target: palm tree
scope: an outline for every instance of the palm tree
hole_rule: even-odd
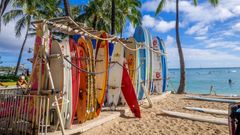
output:
[[[111,12],[112,10],[111,15],[111,34],[114,35],[115,33],[115,13],[116,15],[115,10],[115,0],[111,0],[111,10],[112,8]]]
[[[110,28],[110,23],[111,21],[109,17],[109,13],[112,13],[109,11],[109,7],[111,6],[108,1],[98,0],[90,0],[88,4],[86,5],[81,5],[81,15],[78,16],[75,20],[83,23],[90,27],[93,27],[93,29],[98,30],[104,30],[108,32],[109,32]]]
[[[111,34],[115,34],[115,30],[120,31],[122,37],[122,30],[125,24],[127,19],[133,24],[133,26],[140,24],[141,24],[141,21],[142,17],[141,13],[139,9],[141,8],[141,2],[138,0],[112,0],[111,6],[112,4],[111,21]],[[115,27],[116,26],[118,27]]]
[[[13,2],[13,9],[3,15],[3,21],[5,25],[11,21],[17,18],[21,18],[16,22],[15,29],[17,38],[18,37],[20,37],[23,29],[26,29],[25,35],[20,51],[19,55],[15,72],[15,75],[17,75],[21,60],[23,51],[26,43],[29,32],[30,29],[31,31],[30,25],[31,21],[35,19],[48,18],[54,14],[58,13],[55,7],[58,1],[52,0],[44,0],[40,2],[41,1],[38,1],[30,0],[26,1],[17,0]]]
[[[177,92],[178,94],[182,94],[185,93],[185,79],[186,81],[185,74],[185,65],[183,53],[181,45],[179,30],[179,0],[176,0],[176,22],[175,26],[176,34],[176,41],[178,49],[180,64],[180,81],[179,86]],[[158,15],[162,10],[167,0],[161,0],[157,8],[155,15]],[[215,7],[217,4],[218,6],[219,1],[217,0],[209,0],[210,3]],[[194,5],[197,6],[198,0],[192,0],[194,1]]]
[[[140,11],[141,3],[139,0],[111,0],[101,1],[103,0],[91,0],[88,5],[82,5],[81,8],[82,13],[76,20],[86,24],[87,26],[92,27],[97,30],[104,30],[113,34],[118,33],[122,33],[122,30],[125,25],[127,19],[134,25],[141,24],[141,20],[142,16]],[[114,6],[113,7],[115,8],[108,8],[110,7]]]
[[[70,9],[70,5],[68,0],[63,0],[65,12],[66,16],[71,16]]]
[[[0,4],[0,31],[1,29],[1,22],[2,16],[6,8],[10,1],[11,0],[2,0]]]
[[[137,25],[141,24],[142,15],[140,9],[142,4],[141,3],[139,0],[124,0],[122,1],[118,0],[117,7],[118,9],[122,9],[121,10],[117,10],[116,15],[117,17],[115,22],[118,27],[116,28],[118,33],[119,32],[120,32],[122,37],[123,28],[124,28],[126,21],[127,20],[131,21],[130,22],[133,26],[134,28]]]

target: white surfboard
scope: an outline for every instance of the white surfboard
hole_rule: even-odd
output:
[[[64,90],[65,89],[66,89],[65,85],[66,85],[64,81],[64,68],[63,63],[64,61],[62,57],[52,57],[54,58],[50,58],[50,69],[52,77],[55,90],[60,91],[62,94]],[[50,96],[50,116],[49,114],[50,122],[50,128],[52,131],[56,131],[57,127],[58,129],[59,121],[57,115],[56,105],[55,101],[55,97],[54,96]],[[52,41],[52,47],[50,53],[51,55],[58,54],[62,55],[63,53],[61,45],[56,41]],[[59,108],[61,109],[61,114],[63,122],[64,123],[65,123],[65,119],[64,115],[66,115],[66,110],[63,110],[63,108]],[[58,104],[62,104],[62,100],[59,100]],[[51,82],[50,84],[50,89],[52,89]]]
[[[208,116],[196,115],[187,113],[183,113],[171,111],[161,110],[163,113],[168,115],[180,118],[181,118],[197,121],[206,122],[218,124],[223,125],[228,125],[228,120],[224,118],[220,118]]]
[[[216,102],[231,103],[240,103],[240,100],[233,100],[225,99],[215,98],[211,98],[196,96],[186,96],[187,98],[192,99],[205,101]]]
[[[71,64],[65,60],[64,61],[63,65],[64,67],[64,82],[63,97],[62,115],[63,118],[64,116],[64,120],[65,126],[66,128],[70,128],[71,124],[72,112],[72,77]],[[71,60],[70,47],[69,43],[69,39],[68,37],[64,39],[63,39],[61,43],[62,50],[64,55],[68,57],[67,58],[70,62]]]
[[[123,46],[119,43],[115,45],[114,48],[111,60],[110,67],[113,65],[114,66],[110,69],[109,74],[108,89],[107,96],[108,100],[108,105],[113,106],[117,106],[121,90],[122,77],[122,73],[123,69],[120,65],[123,65],[124,58],[123,57]],[[120,64],[117,64],[118,63]]]
[[[125,49],[125,58],[126,58],[129,71],[129,74],[133,83],[134,88],[137,95],[137,93],[138,73],[138,66],[137,68],[138,62],[137,64],[138,60],[137,58],[138,54],[138,51],[133,51],[126,48]],[[131,37],[128,39],[129,43],[126,43],[126,46],[132,49],[136,49],[137,46],[134,38],[132,37]]]
[[[161,58],[160,54],[159,54],[155,52],[153,52],[153,62],[152,60],[153,66],[152,64],[153,72],[152,76],[153,80],[153,92],[162,93],[162,67]],[[159,44],[160,44],[157,38],[154,38],[152,42],[153,48],[153,50],[158,51],[160,51]]]
[[[216,114],[223,115],[228,115],[228,111],[226,110],[218,110],[214,109],[204,108],[190,107],[184,107],[185,109],[190,110],[201,112],[206,113]]]

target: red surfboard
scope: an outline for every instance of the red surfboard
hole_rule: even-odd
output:
[[[124,63],[123,71],[122,76],[122,92],[124,96],[126,101],[132,112],[135,116],[136,117],[141,118],[140,109],[137,99],[137,97],[130,77],[126,67],[126,64]]]
[[[80,84],[79,82],[80,78],[80,73],[78,69],[76,69],[73,65],[72,68],[72,119],[71,124],[74,120],[74,118],[77,111],[77,107],[78,99],[79,99],[78,96]],[[71,62],[75,65],[79,67],[80,67],[79,52],[77,46],[77,45],[73,39],[69,39],[71,55]]]

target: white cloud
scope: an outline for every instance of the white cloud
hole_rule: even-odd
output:
[[[169,22],[162,20],[160,20],[150,16],[151,15],[144,15],[143,18],[142,22],[143,26],[147,27],[148,28],[153,28],[154,31],[155,29],[155,31],[164,33],[169,31],[175,28],[175,21],[169,21]]]
[[[154,27],[156,23],[156,22],[155,18],[154,18],[149,15],[144,15],[143,18],[142,22],[143,26],[148,27]]]
[[[207,36],[196,36],[198,37],[194,37],[194,39],[199,40],[204,40],[208,38]]]
[[[210,26],[209,25],[219,21],[222,22],[229,19],[240,16],[240,0],[232,0],[227,2],[223,1],[220,1],[219,5],[217,7],[213,7],[208,1],[200,3],[199,4],[198,6],[194,6],[193,2],[188,0],[181,0],[179,4],[179,10],[184,14],[180,14],[183,20],[181,21],[186,25],[190,23],[196,23],[198,24],[192,26],[187,30],[187,34],[191,35],[194,34],[203,35],[207,33],[210,28]],[[148,1],[144,3],[143,2],[142,10],[144,10],[150,12],[155,12],[160,0],[156,0],[154,1]],[[171,12],[175,13],[175,1],[167,1],[167,3],[163,9],[163,12]]]
[[[151,0],[153,1],[148,1],[142,4],[142,10],[150,12],[155,12],[157,8],[158,4],[159,6],[160,0]],[[171,2],[167,2],[164,8],[163,7],[163,11],[168,12],[175,10],[175,5]]]
[[[15,37],[15,29],[14,31],[16,21],[12,21],[5,26],[6,25],[2,25],[0,35],[0,54],[2,57],[3,63],[4,61],[3,65],[11,66],[15,66],[19,55],[20,50],[23,40],[25,32],[25,30],[22,31],[22,36],[18,38]],[[27,52],[28,48],[33,48],[34,44],[34,38],[29,38],[26,43],[25,48],[23,54],[21,63],[24,64],[28,64],[28,67],[31,67],[31,63],[26,60],[31,57],[32,57],[32,54],[30,54]]]
[[[185,33],[189,35],[194,35],[192,34],[200,35],[204,35],[208,32],[209,28],[209,26],[204,26],[206,25],[200,23],[198,24],[197,24],[188,29]]]
[[[240,23],[236,23],[233,27],[232,25],[232,29],[235,31],[240,31]]]
[[[183,48],[183,50],[186,66],[188,68],[210,67],[239,67],[240,65],[240,57],[227,53],[226,52],[209,49],[199,49],[187,48]],[[168,54],[172,54],[170,55],[168,55],[168,60],[170,69],[171,68],[178,68],[179,66],[179,61],[177,48],[168,47]]]
[[[235,7],[232,11],[236,14],[240,15],[240,5],[239,5]]]
[[[240,43],[235,41],[216,41],[212,42],[207,42],[207,46],[206,44],[205,48],[209,48],[222,49],[228,49],[234,51],[240,51]]]
[[[157,31],[164,33],[169,31],[175,28],[175,21],[172,21],[168,22],[163,20],[159,21],[158,21],[155,27]]]
[[[174,45],[173,44],[174,42],[174,38],[173,37],[168,35],[165,41],[165,45],[168,46]]]

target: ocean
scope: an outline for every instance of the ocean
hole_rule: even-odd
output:
[[[186,69],[186,92],[189,93],[208,94],[210,91],[210,87],[213,86],[213,88],[216,92],[217,94],[232,95],[240,95],[240,68],[190,68]],[[177,90],[179,82],[180,74],[180,70],[178,69],[169,69],[168,75],[170,78],[168,82],[168,90]],[[229,84],[229,79],[231,79],[233,84]]]

